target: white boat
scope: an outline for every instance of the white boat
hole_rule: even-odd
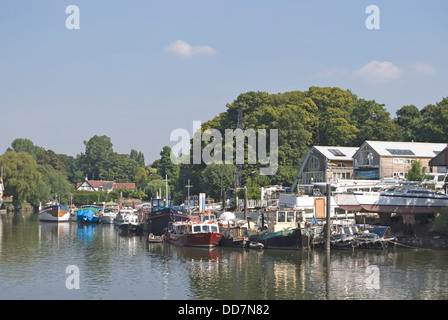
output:
[[[133,212],[123,216],[123,221],[119,226],[119,227],[121,230],[134,231],[138,231],[139,227],[138,215]]]
[[[43,221],[64,222],[69,221],[70,215],[69,207],[56,204],[51,206],[46,207],[40,211],[39,216],[39,221]]]
[[[3,202],[3,198],[4,186],[2,177],[0,175],[0,207],[1,207]]]
[[[119,210],[117,215],[116,216],[114,222],[114,224],[119,226],[123,223],[125,222],[125,217],[129,215],[134,214],[134,210],[131,208],[123,208]]]
[[[363,210],[371,212],[382,213],[433,213],[438,211],[444,207],[448,207],[448,195],[443,194],[420,187],[403,185],[395,185],[383,189],[377,192],[353,192],[359,205]]]
[[[109,209],[105,209],[103,213],[101,218],[101,222],[105,224],[114,224],[115,222],[115,220],[118,214],[118,211]]]

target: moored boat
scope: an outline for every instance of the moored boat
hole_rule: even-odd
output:
[[[223,236],[223,235],[219,230],[218,224],[213,222],[180,221],[170,223],[167,231],[165,235],[166,240],[174,244],[183,246],[204,247],[208,248],[218,246]]]
[[[265,249],[276,249],[301,250],[309,246],[310,238],[309,234],[303,227],[303,222],[304,220],[303,213],[299,211],[284,209],[286,210],[275,210],[267,212],[267,221],[268,225],[267,228],[263,226],[254,234],[250,234],[249,239],[252,242],[257,242],[262,244]]]
[[[223,235],[221,239],[221,243],[219,243],[223,246],[236,247],[241,247],[243,248],[248,246],[249,244],[249,237],[246,228],[239,226],[220,226],[220,230]]]
[[[128,215],[132,215],[134,214],[134,210],[132,208],[128,207],[123,207],[125,208],[120,209],[116,215],[114,219],[114,224],[118,226],[125,222],[126,218]]]
[[[76,211],[77,219],[78,223],[99,223],[102,214],[102,210],[100,207],[92,205],[88,205],[82,207]]]
[[[356,242],[358,243],[358,247],[362,249],[382,249],[393,246],[397,243],[397,238],[392,230],[389,226],[377,226],[369,230],[364,230],[361,235],[355,237]]]
[[[41,221],[60,222],[64,222],[69,221],[70,216],[70,212],[68,207],[57,204],[50,206],[46,207],[40,211],[39,216],[39,220]]]
[[[139,226],[138,215],[134,213],[130,213],[124,217],[124,219],[123,223],[120,224],[119,229],[123,230],[124,231],[135,232],[139,230]]]
[[[178,210],[165,203],[162,199],[153,199],[151,211],[144,213],[144,219],[145,229],[148,233],[152,233],[155,235],[162,235],[163,230],[167,228],[170,222],[181,221],[185,222],[190,220],[190,216],[186,213]]]
[[[402,213],[407,214],[432,213],[436,212],[442,208],[448,207],[448,195],[434,191],[419,187],[407,185],[394,185],[377,192],[355,192],[354,194],[359,205],[365,211],[381,213]]]

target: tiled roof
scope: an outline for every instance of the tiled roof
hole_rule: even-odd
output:
[[[126,188],[131,190],[135,190],[136,188],[135,183],[118,183],[114,182],[113,184],[113,188],[114,190],[122,188]]]

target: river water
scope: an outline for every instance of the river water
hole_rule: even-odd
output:
[[[0,227],[0,299],[120,299],[183,300],[215,299],[222,300],[278,300],[400,299],[448,299],[448,251],[403,249],[340,251],[311,250],[302,252],[270,250],[256,250],[220,247],[211,250],[198,248],[177,247],[166,243],[148,243],[142,236],[122,236],[117,228],[112,225],[80,226],[75,222],[59,223],[40,222],[36,214],[29,213],[1,214]]]

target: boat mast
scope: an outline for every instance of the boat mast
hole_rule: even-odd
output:
[[[167,206],[168,200],[168,181],[171,181],[169,180],[168,179],[166,174],[165,180],[164,180],[166,184],[166,195],[165,193],[166,199],[165,206]]]

